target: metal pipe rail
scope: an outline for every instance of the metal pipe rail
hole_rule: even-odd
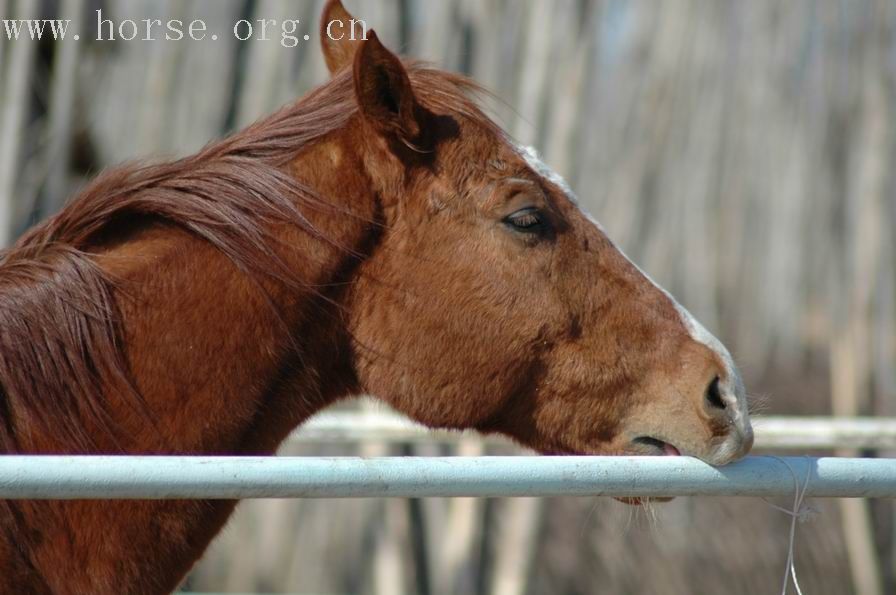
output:
[[[896,497],[896,459],[750,457],[725,467],[713,467],[691,457],[404,457],[384,458],[117,456],[8,456],[0,456],[0,499],[219,499],[274,498],[448,497],[624,496],[635,497],[689,496],[790,496],[807,481],[805,495],[817,497]]]
[[[762,416],[754,418],[755,448],[764,450],[833,449],[838,448],[857,449],[896,449],[896,418],[855,418]],[[337,411],[321,413],[298,428],[289,438],[292,443],[348,441],[431,442],[455,442],[463,438],[479,436],[470,432],[431,430],[394,413],[376,412]],[[496,444],[510,444],[505,440],[495,437],[486,437],[485,442]]]

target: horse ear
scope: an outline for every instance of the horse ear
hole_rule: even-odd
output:
[[[399,59],[381,44],[374,30],[369,30],[367,39],[360,47],[354,61],[354,83],[356,96],[362,115],[383,134],[397,134],[403,141],[408,141],[416,137],[420,131],[420,126],[417,120],[417,102],[407,72]]]
[[[364,23],[356,19],[346,10],[340,0],[328,0],[323,9],[320,22],[320,36],[324,59],[331,75],[335,75],[339,71],[350,66],[357,51],[366,38],[366,33]]]

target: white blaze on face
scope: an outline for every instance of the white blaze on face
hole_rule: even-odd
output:
[[[683,325],[694,340],[706,346],[719,357],[726,369],[726,377],[720,387],[722,397],[732,413],[732,420],[739,433],[744,437],[753,433],[748,417],[745,390],[741,377],[730,354],[723,344],[702,325],[684,307],[680,305],[670,293],[660,286],[636,264],[629,259],[619,247],[613,244],[616,249],[650,282],[662,292],[671,302],[679,314]],[[563,177],[543,162],[539,157],[535,149],[531,147],[518,147],[518,151],[534,171],[562,190],[574,205],[576,205],[586,218],[591,222],[607,237],[605,230],[591,215],[582,209],[577,197]],[[729,447],[734,448],[733,442]]]

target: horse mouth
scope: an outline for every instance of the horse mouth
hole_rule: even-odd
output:
[[[681,456],[680,450],[670,443],[651,436],[640,436],[633,439],[632,442],[638,450],[637,454],[644,454],[650,456]],[[641,452],[646,450],[648,452]]]
[[[617,451],[613,454],[621,455],[636,456],[683,456],[678,448],[672,444],[651,436],[640,436],[631,440],[632,447],[621,451]],[[542,455],[551,456],[585,456],[592,455],[597,453],[565,448],[553,448],[551,449],[544,449],[540,451]]]

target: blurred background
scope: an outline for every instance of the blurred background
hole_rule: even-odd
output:
[[[896,416],[896,178],[893,173],[896,112],[896,4],[885,0],[754,1],[676,0],[346,0],[346,5],[395,50],[472,76],[501,98],[488,106],[496,119],[521,142],[536,146],[623,249],[730,347],[763,414]],[[604,500],[561,498],[542,500],[245,501],[183,588],[191,591],[397,594],[406,593],[733,594],[780,593],[788,547],[789,517],[757,499],[682,499],[644,509]],[[107,166],[136,157],[168,158],[185,155],[296,98],[326,79],[316,31],[322,0],[0,0],[0,19],[71,18],[83,41],[10,41],[0,32],[0,244],[7,244],[28,226],[58,210],[83,183]],[[896,593],[896,529],[893,502],[816,502],[817,516],[797,527],[796,566],[805,594]],[[311,40],[284,48],[276,28],[268,40],[164,41],[96,42],[96,9],[110,19],[203,19],[211,30],[229,32],[238,19],[299,19]],[[514,453],[507,445],[485,445],[470,435],[456,444],[290,443],[281,452],[301,455]],[[361,401],[343,407],[378,407]]]

